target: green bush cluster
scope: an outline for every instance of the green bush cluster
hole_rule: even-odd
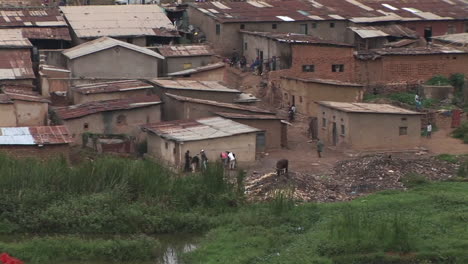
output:
[[[455,138],[461,139],[464,142],[462,143],[468,144],[468,121],[464,121],[461,125],[452,132],[452,136]]]

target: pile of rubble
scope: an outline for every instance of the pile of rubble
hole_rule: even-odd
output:
[[[402,181],[404,177],[410,174],[417,174],[425,176],[429,180],[433,181],[442,180],[447,180],[456,174],[457,165],[432,158],[409,158],[393,157],[389,155],[371,155],[349,160],[341,161],[336,164],[332,171],[326,174],[316,175],[301,173],[289,172],[287,176],[277,176],[276,173],[269,173],[262,175],[251,174],[246,180],[245,188],[246,193],[250,200],[265,200],[272,199],[276,190],[291,190],[295,199],[305,201],[329,202],[350,200],[359,196],[382,190],[397,189],[406,189]]]

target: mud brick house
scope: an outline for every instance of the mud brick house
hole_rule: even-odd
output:
[[[71,39],[69,32],[68,27],[58,8],[54,7],[44,7],[40,8],[37,7],[17,8],[0,8],[0,34],[1,38],[11,30],[17,30],[24,38],[29,40],[35,48],[42,49],[52,49],[69,48]]]
[[[310,78],[306,79],[294,77],[282,77],[280,81],[280,86],[282,93],[283,105],[295,105],[298,112],[309,116],[316,117],[319,115],[318,106],[315,102],[326,100],[332,100],[338,102],[362,102],[364,91],[363,85],[354,83],[335,81],[337,80],[315,79]]]
[[[204,44],[192,44],[188,45],[164,45],[157,48],[158,52],[166,59],[161,63],[163,64],[161,68],[162,72],[162,75],[168,75],[166,74],[184,70],[205,66],[213,62],[213,58],[214,52],[212,48],[208,45]]]
[[[154,86],[138,80],[124,80],[120,81],[115,81],[96,83],[85,84],[73,86],[71,89],[73,101],[74,104],[79,104],[98,101],[112,100],[121,99],[125,99],[135,97],[140,97],[148,95],[151,95],[154,88]]]
[[[309,34],[328,39],[332,39],[344,41],[347,26],[347,22],[333,11],[329,12],[325,10],[330,16],[320,17],[313,13],[315,7],[305,1],[295,0],[287,0],[285,1],[257,1],[235,2],[202,2],[190,4],[188,11],[190,23],[198,27],[205,35],[208,42],[212,43],[217,52],[225,56],[229,56],[234,52],[240,53],[242,49],[242,37],[239,30],[267,32]]]
[[[202,81],[224,81],[226,78],[226,70],[225,65],[222,61],[217,63],[209,64],[207,65],[179,71],[167,74],[168,76],[173,78],[180,79],[186,79]]]
[[[247,165],[253,163],[256,157],[257,134],[261,132],[260,130],[231,120],[218,117],[211,117],[202,119],[190,120],[181,120],[151,124],[142,126],[142,130],[147,132],[148,151],[148,155],[171,166],[179,168],[183,168],[184,164],[184,155],[187,150],[191,152],[191,157],[197,154],[203,149],[205,151],[209,161],[214,162],[219,161],[219,156],[222,151],[230,151],[236,154],[236,158],[239,165]]]
[[[267,65],[271,71],[277,71],[270,77],[279,76],[293,76],[303,78],[313,78],[332,79],[344,81],[354,81],[354,64],[355,60],[353,54],[354,50],[353,46],[349,44],[320,39],[316,37],[307,35],[284,33],[254,32],[242,31],[244,38],[244,42],[243,53],[249,63],[254,61],[257,57],[264,62],[264,69]]]
[[[82,144],[82,134],[86,132],[96,134],[108,135],[119,134],[125,134],[129,136],[138,137],[139,133],[139,125],[156,122],[160,121],[161,112],[160,107],[162,103],[158,96],[146,96],[144,97],[137,97],[133,98],[92,102],[70,106],[53,108],[53,112],[51,118],[54,123],[66,125],[72,134],[73,139],[75,144]]]
[[[215,112],[227,112],[245,114],[252,114],[275,115],[271,112],[258,107],[238,104],[226,103],[210,100],[199,99],[171,94],[167,93],[164,102],[163,120],[168,121],[174,120],[195,119],[216,116]]]
[[[72,140],[69,132],[65,126],[33,126],[31,127],[0,127],[0,151],[16,158],[31,158],[48,159],[61,156],[67,158],[69,155],[69,145]]]
[[[55,99],[57,94],[61,94],[66,102],[66,95],[69,90],[71,73],[69,70],[56,67],[56,66],[40,64],[39,68],[39,81],[40,89],[42,96],[52,99],[52,104],[55,105]]]
[[[174,95],[176,95],[193,98],[209,100],[215,100],[220,102],[229,103],[233,103],[239,96],[242,92],[227,87],[221,83],[216,81],[206,81],[184,80],[170,80],[154,79],[150,81],[156,86],[155,90],[158,95],[165,101],[167,96],[165,95],[168,93]]]
[[[158,44],[167,44],[175,38],[179,37],[177,30],[168,18],[162,8],[157,5],[113,5],[93,6],[84,5],[82,6],[61,6],[60,9],[63,13],[67,22],[71,29],[71,33],[73,44],[76,45],[95,39],[102,37],[110,37],[114,38],[143,47]]]
[[[455,73],[461,73],[468,74],[468,52],[458,49],[447,47],[435,46],[424,47],[393,49],[379,49],[356,52],[357,64],[357,80],[361,83],[367,86],[368,91],[379,92],[390,92],[394,90],[404,90],[411,86],[426,81],[436,75],[441,75],[448,76]]]
[[[84,78],[121,79],[139,79],[154,78],[158,76],[158,68],[159,60],[165,59],[161,55],[151,50],[121,41],[111,38],[104,37],[91,41],[63,51],[63,55],[67,58],[67,67],[71,72],[72,77]]]
[[[230,119],[236,122],[256,128],[265,132],[263,136],[260,132],[257,135],[257,152],[261,152],[279,149],[283,147],[287,147],[287,124],[281,120],[278,116],[272,115],[250,114],[243,114],[224,112],[216,112],[217,115],[225,118]]]
[[[324,101],[318,102],[319,107],[318,134],[320,139],[324,142],[326,146],[336,146],[340,148],[348,148],[361,151],[400,150],[406,150],[413,149],[419,146],[421,133],[421,113],[408,110],[385,104],[351,103]]]
[[[21,30],[15,30],[1,31],[0,29],[0,84],[30,85],[32,85],[35,77],[33,70],[33,65],[31,60],[33,47],[30,41],[22,36]]]
[[[28,92],[24,90],[18,90],[10,88],[3,88],[3,94],[0,94],[0,107],[1,111],[0,126],[5,127],[12,126],[10,127],[23,126],[42,126],[48,124],[48,107],[49,101],[42,97],[40,97],[38,93],[32,91]]]

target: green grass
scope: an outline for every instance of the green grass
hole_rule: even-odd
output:
[[[349,202],[329,204],[307,204],[295,206],[286,213],[279,216],[272,213],[270,205],[255,205],[244,208],[230,217],[231,221],[209,232],[199,249],[185,256],[187,263],[230,263],[234,264],[249,263],[290,264],[297,263],[463,263],[468,263],[468,183],[452,182],[417,185],[409,191],[386,191]]]

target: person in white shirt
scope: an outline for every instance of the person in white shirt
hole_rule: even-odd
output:
[[[429,138],[431,138],[432,130],[432,124],[430,123],[428,123],[426,130],[427,132],[426,136]]]
[[[235,169],[236,161],[235,154],[233,152],[229,152],[228,154],[229,162],[229,169]]]

